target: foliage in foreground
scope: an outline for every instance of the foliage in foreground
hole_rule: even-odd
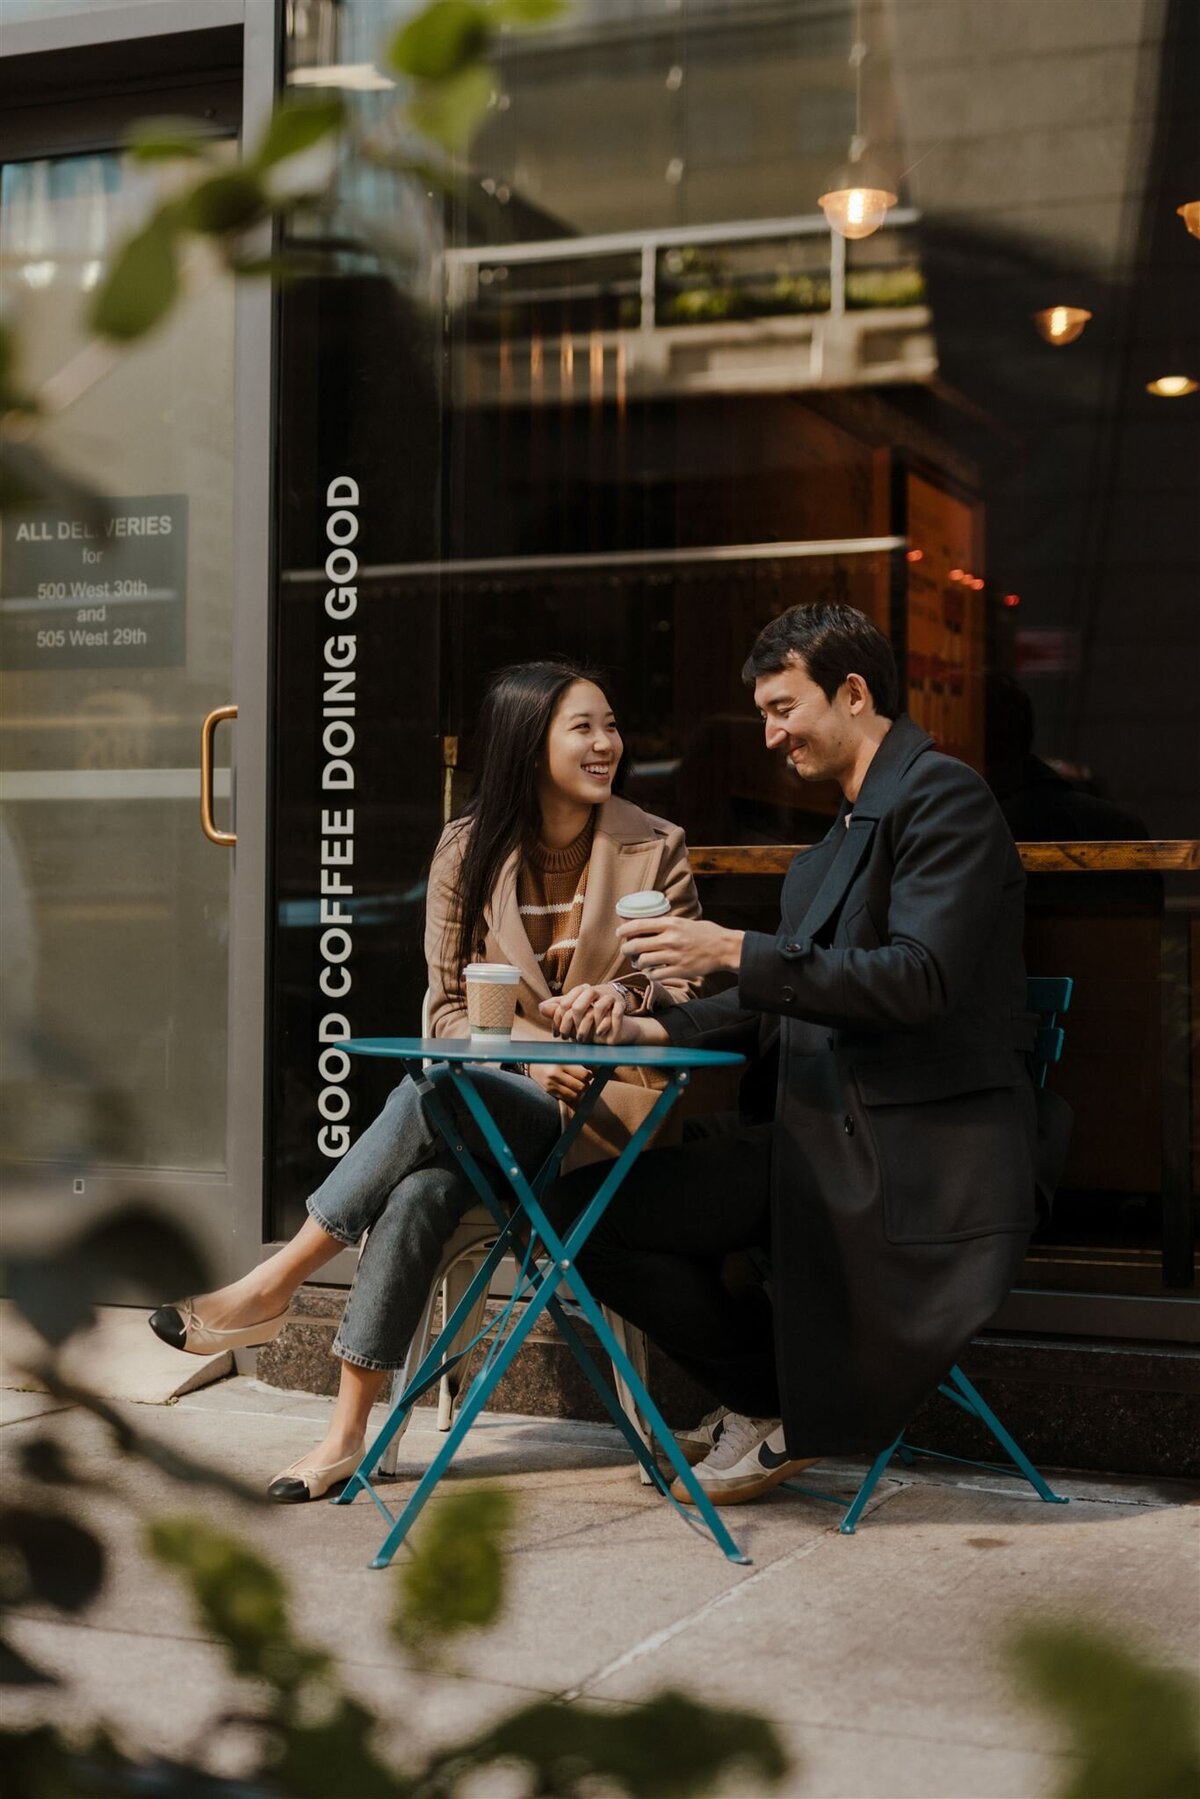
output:
[[[202,1517],[154,1518],[143,1530],[145,1553],[186,1587],[201,1630],[220,1646],[239,1689],[236,1709],[206,1721],[194,1756],[174,1761],[149,1757],[100,1720],[74,1733],[46,1723],[30,1730],[0,1730],[8,1799],[149,1794],[165,1799],[448,1799],[500,1767],[526,1794],[578,1799],[597,1792],[634,1799],[684,1799],[722,1787],[744,1793],[780,1782],[789,1764],[771,1724],[749,1713],[713,1708],[669,1690],[626,1712],[539,1701],[437,1752],[394,1757],[386,1738],[403,1718],[403,1702],[382,1718],[343,1684],[335,1656],[296,1633],[286,1583],[276,1568],[245,1543]],[[14,1258],[7,1272],[12,1296],[48,1346],[37,1372],[57,1397],[89,1412],[105,1427],[116,1454],[105,1497],[120,1497],[120,1460],[148,1463],[172,1479],[252,1505],[260,1499],[224,1473],[177,1454],[131,1426],[123,1412],[65,1379],[55,1353],[91,1316],[95,1293],[128,1248],[127,1266],[154,1296],[186,1269],[192,1291],[206,1284],[194,1252],[169,1221],[132,1205],[79,1233],[65,1233],[53,1253]],[[67,1507],[89,1484],[55,1431],[63,1414],[51,1414],[27,1441],[15,1472],[20,1489],[0,1511],[0,1684],[57,1686],[57,1677],[22,1654],[3,1625],[31,1608],[83,1619],[104,1590],[111,1558],[108,1545]],[[390,1629],[410,1678],[407,1701],[420,1691],[420,1677],[444,1665],[456,1640],[496,1625],[502,1617],[512,1500],[494,1488],[451,1491],[435,1502],[390,1581],[380,1576],[380,1599],[391,1599]],[[233,1732],[245,1770],[235,1779],[211,1773],[213,1751]]]
[[[1056,1718],[1069,1737],[1075,1765],[1068,1767],[1058,1799],[1200,1799],[1200,1710],[1195,1680],[1179,1670],[1160,1667],[1142,1653],[1105,1630],[1079,1623],[1039,1622],[1024,1628],[1012,1645],[1012,1660],[1026,1694]]]

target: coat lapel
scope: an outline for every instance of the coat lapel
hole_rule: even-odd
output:
[[[601,806],[597,819],[578,942],[563,982],[563,991],[584,982],[598,984],[614,977],[626,963],[617,943],[615,905],[621,895],[641,890],[652,884],[658,865],[660,838],[645,835],[645,827],[634,822],[640,815],[620,799],[610,799]]]
[[[491,931],[509,964],[518,968],[527,983],[542,1000],[550,997],[548,984],[531,946],[520,916],[517,894],[517,873],[519,852],[514,851],[503,866],[497,884],[495,896],[488,908],[488,919]]]
[[[836,912],[868,854],[878,822],[894,804],[901,779],[910,765],[933,741],[904,714],[894,722],[872,760],[847,825],[845,805],[829,836],[834,840],[840,831],[842,842],[835,843],[833,860],[826,868],[815,893],[792,929],[796,935],[815,936]]]
[[[842,831],[843,839],[816,892],[794,929],[797,936],[814,937],[837,909],[857,874],[869,850],[877,822],[874,818],[860,819],[854,815],[847,826],[840,818],[837,828]]]

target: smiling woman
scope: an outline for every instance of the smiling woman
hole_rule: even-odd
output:
[[[475,962],[504,964],[517,978],[513,1065],[485,1076],[489,1106],[516,1158],[527,1168],[541,1162],[591,1079],[578,1065],[519,1061],[521,1040],[547,1040],[552,1030],[538,1008],[555,996],[594,992],[619,980],[629,1006],[641,1011],[692,997],[694,982],[652,979],[635,972],[616,932],[616,901],[630,892],[659,888],[675,913],[694,920],[699,911],[682,831],[619,798],[624,746],[610,699],[599,679],[578,663],[543,661],[506,668],[491,679],[476,733],[482,752],[478,785],[462,814],[444,829],[430,871],[425,939],[431,1035],[457,1039],[470,1035],[465,972]],[[295,1287],[369,1232],[333,1351],[342,1362],[338,1401],[324,1442],[271,1483],[271,1496],[283,1504],[316,1499],[350,1475],[361,1454],[368,1413],[390,1370],[402,1365],[447,1239],[476,1197],[453,1160],[440,1150],[421,1091],[407,1078],[308,1201],[308,1220],[276,1255],[229,1288],[159,1309],[150,1320],[156,1333],[175,1348],[196,1353],[266,1344],[280,1334]],[[652,1076],[611,1081],[567,1159],[577,1165],[618,1155],[659,1097]],[[429,1076],[457,1117],[457,1096],[436,1064]],[[479,1154],[470,1118],[459,1122]]]

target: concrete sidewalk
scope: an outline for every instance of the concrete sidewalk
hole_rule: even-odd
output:
[[[638,1481],[624,1447],[609,1426],[485,1414],[449,1478],[499,1480],[519,1497],[506,1616],[496,1629],[462,1645],[457,1673],[418,1677],[402,1669],[386,1634],[392,1578],[367,1566],[384,1526],[371,1504],[258,1509],[175,1484],[114,1457],[106,1435],[90,1417],[69,1411],[55,1421],[78,1463],[116,1489],[80,1487],[72,1503],[116,1548],[107,1591],[82,1625],[49,1613],[14,1625],[16,1646],[69,1684],[5,1696],[8,1721],[105,1717],[144,1751],[178,1752],[192,1745],[236,1690],[174,1583],[140,1556],[129,1496],[141,1516],[194,1511],[255,1541],[290,1577],[297,1620],[312,1637],[339,1649],[346,1681],[397,1720],[396,1744],[433,1743],[477,1729],[537,1695],[632,1706],[666,1685],[773,1718],[799,1763],[784,1792],[814,1799],[1016,1799],[1053,1794],[1064,1777],[1063,1746],[1015,1698],[1000,1652],[1007,1627],[1031,1616],[1090,1617],[1137,1638],[1163,1659],[1194,1669],[1200,1637],[1196,1487],[1061,1478],[1072,1504],[1054,1508],[979,1471],[907,1472],[885,1481],[856,1537],[839,1537],[833,1508],[788,1492],[726,1515],[754,1565],[735,1568]],[[329,1402],[231,1379],[162,1408],[128,1407],[136,1426],[260,1486],[320,1435]],[[42,1394],[4,1392],[0,1437],[9,1458],[58,1406]],[[438,1443],[433,1413],[419,1411],[402,1446],[398,1481],[384,1497],[401,1498]],[[237,1771],[237,1745],[211,1750],[213,1767]],[[853,1469],[826,1464],[822,1481],[852,1486]]]

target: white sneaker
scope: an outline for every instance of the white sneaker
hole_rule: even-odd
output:
[[[714,1448],[723,1431],[725,1420],[729,1414],[727,1407],[718,1407],[704,1416],[698,1424],[686,1431],[674,1433],[676,1444],[690,1466],[703,1462]]]
[[[788,1455],[780,1419],[753,1419],[729,1412],[725,1416],[720,1434],[708,1456],[694,1468],[695,1477],[714,1505],[735,1504],[751,1501],[817,1462],[820,1458],[795,1459]],[[672,1495],[682,1503],[695,1503],[678,1477],[671,1487]]]

